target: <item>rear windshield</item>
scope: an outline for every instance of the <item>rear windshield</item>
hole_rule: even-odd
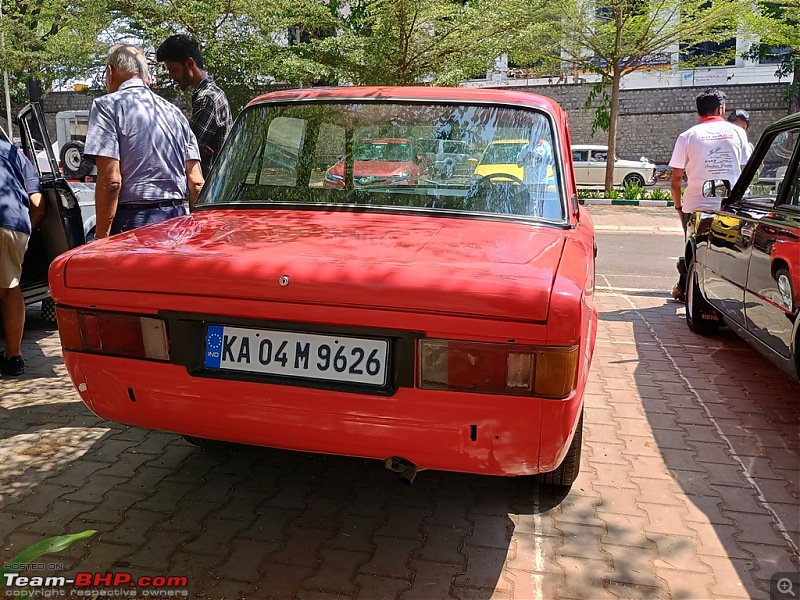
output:
[[[531,109],[476,105],[382,102],[302,101],[287,103],[264,103],[247,108],[237,121],[198,201],[198,206],[304,205],[469,213],[564,221],[565,201],[552,119],[547,113]],[[432,153],[437,151],[459,155],[442,164]]]

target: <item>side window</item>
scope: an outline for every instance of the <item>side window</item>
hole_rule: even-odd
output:
[[[245,181],[252,184],[293,187],[297,185],[300,153],[304,142],[306,126],[306,121],[302,119],[286,117],[276,117],[270,123],[261,151],[257,153]]]
[[[592,152],[591,161],[594,162],[605,162],[606,160],[607,152],[605,151],[594,151]]]
[[[753,200],[762,200],[766,203],[774,203],[781,189],[787,182],[786,178],[798,137],[798,130],[780,132],[773,137],[766,152],[761,155],[761,161],[757,175],[753,178],[743,196]]]
[[[572,152],[573,162],[586,162],[588,153],[585,151],[573,150]]]

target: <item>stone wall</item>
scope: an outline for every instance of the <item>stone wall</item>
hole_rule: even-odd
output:
[[[694,99],[701,89],[697,87],[621,90],[620,117],[618,127],[618,154],[621,158],[636,159],[644,155],[659,164],[668,163],[676,136],[696,122]],[[789,104],[784,97],[788,84],[770,84],[722,86],[728,98],[728,109],[745,108],[751,113],[751,127],[747,136],[754,143],[767,125],[788,114]],[[590,89],[585,85],[563,84],[513,89],[530,91],[548,96],[556,100],[569,114],[573,143],[591,143],[606,144],[606,132],[598,131],[593,139],[590,135],[593,110],[583,107]],[[66,92],[52,92],[42,100],[51,137],[55,138],[55,113],[64,110],[89,109],[94,96],[90,93]],[[181,96],[174,101],[186,111],[187,107]]]
[[[660,164],[668,164],[675,140],[680,133],[696,123],[695,98],[703,89],[696,87],[678,87],[673,88],[622,90],[620,100],[620,115],[618,124],[617,153],[621,158],[636,159],[643,155]],[[748,134],[750,141],[755,143],[766,126],[789,113],[789,104],[784,95],[788,84],[770,84],[721,86],[727,97],[727,109],[745,108],[751,114],[751,124]],[[555,99],[569,114],[572,143],[607,144],[607,133],[599,130],[592,139],[590,135],[594,110],[583,108],[589,91],[589,86],[568,84],[520,88],[515,88],[548,96]]]

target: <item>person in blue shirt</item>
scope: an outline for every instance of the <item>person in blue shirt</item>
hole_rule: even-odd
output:
[[[23,260],[32,229],[38,225],[44,215],[44,208],[39,177],[31,162],[11,143],[0,138],[0,312],[5,340],[5,348],[0,354],[0,374],[7,376],[18,376],[24,374],[25,364],[21,354],[21,347],[25,318],[25,304],[20,284]]]

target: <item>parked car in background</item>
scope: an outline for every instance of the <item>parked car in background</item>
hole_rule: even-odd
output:
[[[355,185],[363,187],[378,186],[417,185],[425,172],[422,154],[417,154],[413,140],[405,138],[378,138],[355,141],[353,177]],[[339,160],[325,172],[324,186],[328,188],[340,189],[345,187],[345,173],[346,165],[344,160]]]
[[[590,216],[578,203],[571,161],[566,113],[551,99],[522,92],[432,87],[349,87],[277,91],[254,99],[240,114],[191,214],[96,241],[60,257],[50,270],[65,364],[82,399],[93,412],[112,421],[181,434],[200,446],[215,440],[379,459],[409,484],[423,468],[503,476],[538,476],[544,485],[571,486],[580,467],[584,395],[597,329],[594,227]],[[459,121],[470,134],[469,147],[489,147],[498,135],[528,139],[534,130],[550,138],[556,164],[552,187],[517,185],[485,178],[441,181],[416,176],[413,140],[424,138],[432,123]],[[271,139],[292,150],[265,170],[263,156],[274,155]],[[334,157],[335,164],[320,170],[318,156]],[[332,177],[332,187],[323,186],[322,173]]]
[[[524,169],[520,161],[523,157],[523,151],[530,141],[526,139],[499,139],[492,142],[485,148],[474,170],[476,176],[491,178],[496,181],[511,181],[519,185],[525,180]],[[554,184],[555,168],[550,164],[543,175],[548,183]],[[537,133],[534,137],[538,140],[541,136]]]
[[[579,187],[604,187],[608,151],[608,147],[601,145],[572,145],[572,155],[575,171],[575,178]],[[618,158],[614,158],[614,171],[613,182],[614,186],[635,185],[642,187],[655,184],[656,179],[656,166],[645,157],[641,157],[638,161],[626,160]]]
[[[67,179],[85,182],[92,181],[96,178],[96,169],[93,158],[84,156],[85,139],[88,128],[89,110],[84,110],[59,111],[55,116],[56,126],[56,138],[51,145],[53,150],[53,154],[58,158],[58,165]],[[38,140],[34,142],[39,145],[36,156],[42,172],[48,172],[50,168],[47,156]]]
[[[800,166],[800,112],[772,124],[765,130],[748,164],[731,191],[729,181],[707,181],[703,192],[708,196],[722,196],[720,211],[696,211],[692,217],[689,240],[686,249],[687,279],[686,318],[689,329],[700,334],[710,334],[723,325],[728,326],[796,379],[800,378]],[[760,180],[758,170],[766,163],[768,175]]]
[[[522,166],[518,162],[523,147],[528,143],[528,139],[500,139],[493,141],[486,146],[476,166],[474,174],[483,177],[492,176],[509,175],[514,179],[521,182],[524,178]]]
[[[434,175],[448,179],[452,177],[458,172],[464,170],[470,157],[469,148],[465,141],[457,140],[435,139],[422,139],[417,141],[417,147],[422,150],[427,161],[432,165]]]

